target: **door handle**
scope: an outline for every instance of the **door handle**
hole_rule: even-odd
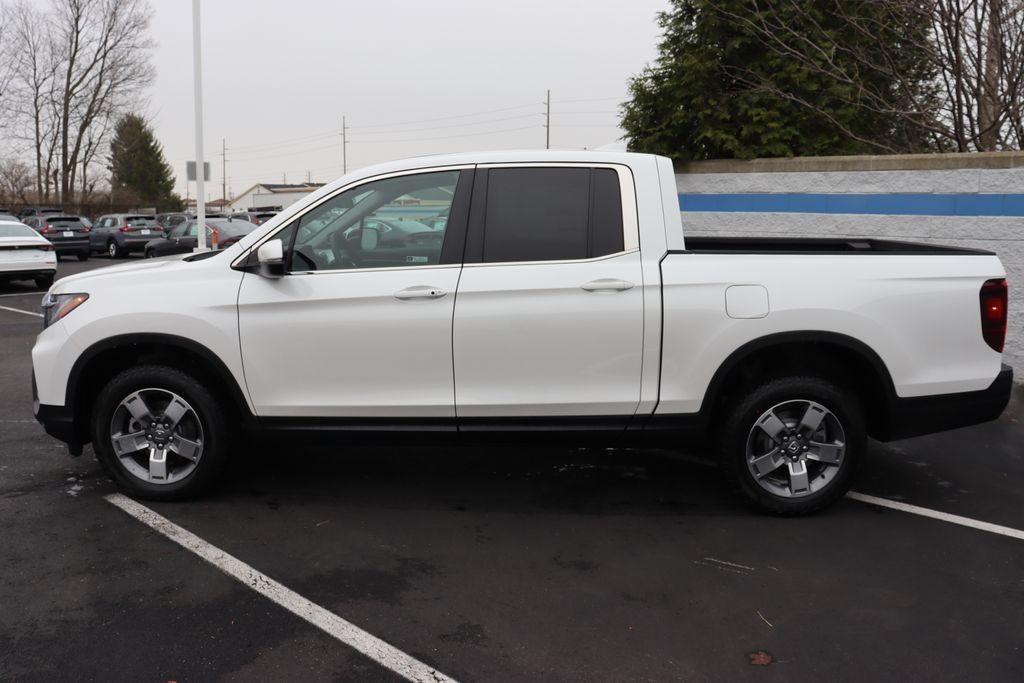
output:
[[[428,299],[437,299],[446,296],[447,292],[441,288],[428,286],[414,286],[399,291],[394,294],[394,298],[401,300]]]
[[[625,280],[613,278],[601,278],[586,283],[580,286],[583,290],[592,292],[599,291],[625,291],[635,287],[634,283]]]

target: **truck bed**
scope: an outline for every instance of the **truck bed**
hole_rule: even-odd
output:
[[[685,237],[685,251],[674,251],[669,253],[689,253],[796,254],[819,255],[827,254],[920,255],[994,255],[991,251],[941,245],[865,238],[796,238],[752,237]]]

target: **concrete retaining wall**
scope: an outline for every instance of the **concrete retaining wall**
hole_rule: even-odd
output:
[[[817,236],[868,237],[928,242],[985,249],[996,252],[1005,266],[1010,287],[1010,313],[1005,360],[1014,366],[1018,381],[1024,381],[1024,153],[913,155],[885,157],[845,157],[677,163],[677,179],[684,230],[688,235],[813,237]]]

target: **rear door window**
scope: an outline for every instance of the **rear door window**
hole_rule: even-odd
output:
[[[80,219],[76,217],[59,216],[57,217],[52,217],[47,219],[50,226],[60,229],[65,229],[69,230],[80,229],[84,226]]]
[[[491,263],[586,259],[620,252],[624,249],[621,197],[618,175],[614,169],[577,167],[538,167],[534,168],[492,168],[488,173],[482,254],[482,261]]]

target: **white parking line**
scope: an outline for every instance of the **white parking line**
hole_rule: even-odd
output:
[[[16,293],[0,294],[0,298],[15,297],[34,296],[38,296],[46,292],[42,290],[37,290],[39,291],[34,291],[22,293]]]
[[[848,498],[865,503],[931,518],[1020,540],[1024,540],[1024,531],[952,514],[856,492],[851,491],[846,494]]]
[[[205,560],[220,570],[345,644],[410,681],[453,681],[449,677],[296,593],[283,585],[148,508],[120,494],[109,494],[105,499],[159,533]]]
[[[37,312],[29,311],[24,310],[5,306],[0,306],[0,309],[39,317],[43,317],[43,314]]]

